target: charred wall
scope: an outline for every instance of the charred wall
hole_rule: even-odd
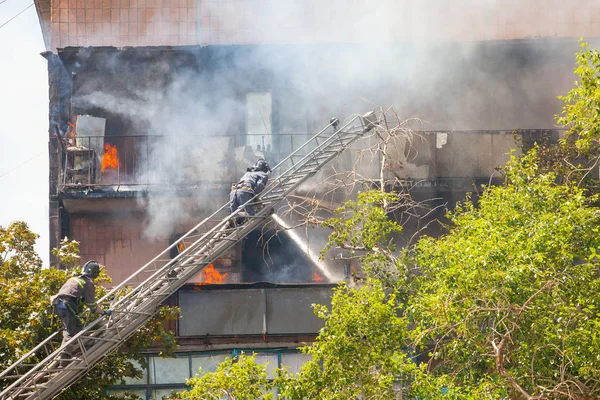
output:
[[[179,131],[196,134],[234,134],[244,130],[243,99],[245,93],[267,91],[273,94],[273,132],[301,131],[322,125],[328,115],[343,116],[367,110],[372,104],[397,106],[405,117],[420,117],[437,129],[484,129],[553,128],[553,115],[561,110],[557,97],[572,85],[573,53],[577,48],[576,41],[547,39],[543,40],[484,42],[468,44],[394,45],[379,47],[352,45],[321,45],[287,46],[283,45],[156,48],[67,48],[58,52],[68,72],[75,76],[72,104],[77,113],[91,113],[107,117],[120,116],[122,120],[107,128],[107,134],[142,134]],[[162,106],[175,117],[158,127],[153,120]],[[185,117],[186,126],[179,125],[175,119],[195,109],[195,118]]]
[[[130,196],[117,198],[96,198],[86,205],[74,196],[68,196],[64,200],[67,209],[72,210],[63,219],[67,226],[63,229],[69,231],[69,238],[80,242],[81,264],[89,260],[96,260],[106,267],[108,275],[114,280],[109,286],[114,286],[126,279],[141,267],[159,255],[177,239],[192,228],[198,220],[202,220],[205,216],[199,213],[187,223],[175,224],[172,230],[164,230],[150,238],[147,234],[148,217],[146,210],[137,206],[135,199]],[[209,276],[201,272],[190,280],[189,284],[220,283],[242,283],[242,277],[239,259],[237,255],[239,248],[235,248],[214,263],[215,272]],[[178,250],[174,248],[160,258],[156,265],[161,265],[178,254]],[[137,279],[147,277],[141,274]],[[192,199],[197,202],[199,196]]]
[[[169,245],[168,238],[157,238],[153,240],[149,240],[143,237],[143,221],[140,215],[98,214],[72,214],[70,220],[71,238],[80,242],[80,251],[82,262],[93,259],[106,266],[108,275],[114,280],[114,284],[121,282],[137,269],[152,259]]]
[[[127,175],[133,185],[153,174],[159,177],[161,196],[148,185],[124,187],[129,181],[102,188],[68,188],[78,193],[76,201],[90,207],[65,212],[73,214],[67,228],[61,230],[60,220],[51,224],[54,237],[61,238],[67,231],[85,247],[84,258],[95,257],[118,270],[131,272],[167,246],[171,236],[186,232],[178,226],[196,220],[202,213],[189,212],[190,202],[179,201],[180,196],[163,196],[180,184],[187,190],[207,181],[219,182],[222,186],[204,199],[192,193],[192,203],[207,212],[226,202],[228,185],[239,177],[246,165],[233,162],[235,149],[251,142],[252,137],[247,124],[247,94],[268,93],[271,100],[270,126],[258,135],[270,137],[273,153],[265,154],[272,164],[326,124],[331,116],[343,117],[368,110],[375,105],[394,105],[404,117],[419,117],[426,121],[422,129],[433,131],[424,156],[414,159],[415,168],[427,167],[426,175],[412,175],[414,179],[434,182],[421,189],[424,196],[430,193],[450,205],[472,188],[471,178],[488,179],[495,166],[502,164],[511,141],[510,132],[516,128],[553,128],[555,114],[561,109],[556,95],[566,92],[572,80],[574,40],[542,40],[489,42],[465,44],[450,43],[421,46],[410,44],[378,47],[354,45],[286,45],[143,48],[67,48],[59,51],[60,67],[51,70],[51,117],[62,131],[74,115],[89,115],[106,119],[103,141],[118,147],[121,157],[121,175]],[[137,205],[136,215],[120,219],[113,195],[115,190],[126,190]],[[248,269],[246,278],[259,281],[271,271],[266,264]],[[123,238],[118,232],[121,223],[131,224],[135,238]],[[138,138],[146,140],[144,157],[139,157],[140,146],[126,144]],[[63,205],[68,191],[50,198],[56,208]],[[183,178],[181,162],[185,159],[194,179]],[[438,149],[435,137],[441,131],[449,137]],[[51,176],[58,176],[59,165],[51,161]],[[198,150],[182,157],[181,148]],[[467,136],[454,131],[461,130],[471,130]],[[80,224],[91,226],[85,234]],[[301,273],[293,281],[306,280]],[[90,244],[101,237],[104,243]]]

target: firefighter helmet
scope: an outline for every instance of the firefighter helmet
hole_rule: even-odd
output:
[[[255,171],[262,171],[266,173],[267,172],[271,171],[271,169],[265,159],[259,158],[256,162],[253,168]]]
[[[100,266],[98,262],[94,260],[89,260],[84,266],[82,270],[82,275],[86,275],[94,279],[98,277],[100,273]]]

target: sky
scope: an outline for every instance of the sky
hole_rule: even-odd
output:
[[[40,54],[45,48],[35,6],[32,6],[0,29],[0,189],[2,193],[0,197],[0,226],[5,227],[14,221],[21,220],[27,222],[30,228],[40,236],[36,245],[36,250],[43,260],[45,265],[49,266],[48,179],[48,98],[47,62]],[[33,0],[0,0],[0,26],[31,4]]]

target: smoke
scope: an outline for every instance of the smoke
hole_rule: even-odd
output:
[[[245,238],[242,255],[243,282],[256,282],[263,281],[283,283],[304,282],[324,283],[337,282],[343,279],[343,267],[331,259],[325,260],[319,260],[319,251],[326,242],[326,238],[321,238],[318,231],[312,230],[316,235],[310,235],[310,242],[304,233],[297,230],[289,230],[289,223],[274,214],[274,224],[268,224],[266,229],[252,232]]]
[[[135,64],[121,53],[110,54],[106,61],[108,77],[101,79],[81,79],[83,84],[74,99],[77,108],[85,110],[99,109],[113,117],[121,118],[126,121],[127,130],[114,132],[115,135],[131,135],[136,166],[129,176],[123,178],[142,184],[137,187],[145,190],[139,192],[138,201],[147,214],[147,225],[144,235],[149,238],[165,237],[173,233],[178,225],[194,220],[198,215],[198,208],[218,208],[224,200],[218,203],[212,193],[204,193],[203,205],[186,203],[187,196],[161,196],[165,188],[196,189],[208,181],[228,187],[233,178],[230,170],[235,139],[224,135],[230,131],[229,125],[233,116],[243,114],[242,104],[228,97],[228,90],[232,90],[231,85],[224,82],[224,76],[197,79],[193,70],[175,71],[172,65],[159,59],[156,66],[144,72],[134,70],[124,73],[123,69]],[[99,90],[96,86],[101,81],[114,82],[110,76],[117,73],[130,77],[127,81],[109,88],[105,86]],[[149,76],[158,76],[155,80],[145,81]],[[107,132],[107,140],[111,140],[111,132]],[[216,87],[220,87],[218,95],[214,93]],[[121,152],[122,157],[131,156]],[[143,138],[132,138],[141,134]],[[135,76],[141,73],[142,78]]]
[[[265,117],[274,135],[281,135],[271,164],[329,122],[331,116],[342,118],[366,111],[377,105],[393,106],[405,117],[418,117],[427,121],[429,129],[487,129],[552,128],[561,104],[555,98],[571,86],[575,42],[548,39],[504,41],[513,37],[528,38],[552,36],[552,17],[525,18],[520,15],[532,15],[532,7],[520,5],[508,6],[495,0],[429,1],[364,0],[298,1],[270,1],[232,4],[240,10],[237,14],[221,3],[198,2],[199,14],[210,13],[209,24],[215,20],[224,27],[219,31],[206,29],[204,17],[197,25],[203,43],[222,42],[229,26],[235,42],[270,43],[263,45],[108,50],[80,49],[76,57],[79,68],[71,61],[70,71],[77,73],[73,102],[78,113],[103,114],[123,121],[106,135],[153,136],[145,145],[148,149],[135,148],[139,156],[134,179],[148,184],[149,195],[138,196],[148,215],[146,234],[151,237],[170,234],[177,224],[192,219],[197,215],[184,207],[185,196],[165,197],[152,195],[157,184],[188,187],[208,181],[226,184],[237,180],[245,167],[243,157],[236,159],[234,149],[246,144],[260,143],[244,137],[250,130],[247,119],[248,93],[271,93],[274,114]],[[199,205],[207,208],[227,201],[226,189],[209,195],[213,202]],[[528,28],[519,35],[508,34],[511,23]]]

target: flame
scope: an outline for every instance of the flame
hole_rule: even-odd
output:
[[[178,248],[179,252],[182,252],[183,251],[185,247],[183,242],[181,242],[180,244],[179,242]]]
[[[201,284],[222,284],[225,280],[229,274],[229,273],[220,274],[214,267],[214,266],[211,262],[201,273]]]
[[[102,160],[101,172],[105,172],[106,168],[111,168],[115,169],[119,167],[119,164],[116,146],[112,146],[108,143],[105,143],[104,150],[104,154]]]
[[[67,129],[66,136],[68,136],[70,138],[74,138],[75,136],[75,125],[71,122],[67,122],[68,127]]]
[[[324,278],[321,276],[315,271],[316,272],[313,272],[312,280],[315,282],[318,282],[323,281]]]

